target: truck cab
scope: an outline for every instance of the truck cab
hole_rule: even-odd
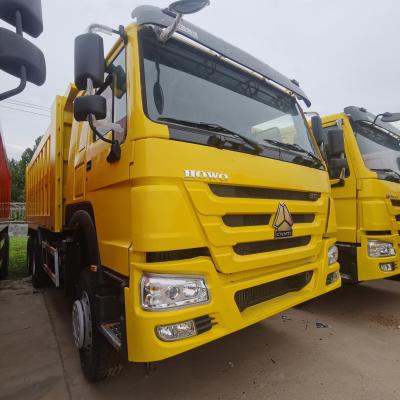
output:
[[[116,32],[120,37],[106,59],[105,74],[101,39],[92,32],[77,38],[75,85],[70,86],[65,96],[56,96],[50,126],[27,169],[27,217],[29,221],[29,253],[34,285],[50,281],[76,296],[73,308],[73,331],[85,374],[91,380],[102,379],[115,369],[106,354],[112,352],[130,361],[147,362],[162,360],[212,341],[339,287],[341,283],[335,243],[336,223],[328,173],[304,117],[300,102],[311,103],[298,84],[250,55],[186,21],[176,22],[173,12],[143,5],[134,11],[135,23]],[[178,31],[166,41],[161,34],[172,25]]]
[[[389,113],[375,116],[363,108],[351,106],[344,109],[343,113],[327,116],[322,119],[325,134],[343,132],[345,148],[342,158],[346,161],[345,166],[339,171],[331,171],[332,194],[335,202],[338,229],[337,236],[342,279],[353,283],[390,277],[400,274],[399,263],[400,203],[400,130],[390,123],[386,122],[381,117]]]

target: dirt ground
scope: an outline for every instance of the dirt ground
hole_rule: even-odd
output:
[[[57,289],[48,289],[44,292],[34,292],[27,281],[1,283],[0,291],[0,399],[158,399],[242,399],[319,400],[350,399],[355,400],[400,399],[400,282],[382,281],[365,284],[358,287],[345,287],[299,308],[293,309],[242,331],[172,359],[156,364],[148,374],[143,365],[129,365],[120,376],[96,385],[87,383],[81,373],[77,353],[72,342],[70,319],[70,304]]]

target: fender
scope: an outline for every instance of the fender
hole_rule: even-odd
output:
[[[101,265],[99,249],[97,239],[97,235],[95,225],[92,218],[90,214],[85,210],[80,209],[80,210],[74,212],[68,223],[68,228],[75,231],[78,227],[83,233],[86,241],[87,246],[90,265],[95,265],[99,267]]]

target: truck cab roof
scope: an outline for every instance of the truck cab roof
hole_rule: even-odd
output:
[[[261,75],[269,80],[293,93],[304,101],[308,107],[312,104],[305,92],[301,89],[296,81],[288,78],[268,65],[259,60],[246,52],[232,45],[187,21],[182,20],[178,28],[178,32],[182,35],[249,69]],[[175,16],[168,10],[163,10],[154,6],[138,6],[132,13],[132,17],[135,18],[138,25],[154,25],[162,27],[166,27],[170,25],[174,22]]]
[[[344,113],[350,117],[353,122],[357,122],[362,121],[372,123],[374,122],[376,116],[368,111],[364,108],[355,106],[349,106],[344,109]],[[378,126],[393,133],[400,135],[400,129],[396,128],[396,126],[392,124],[383,122],[379,119],[374,124]]]

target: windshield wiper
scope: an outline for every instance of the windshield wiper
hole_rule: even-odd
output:
[[[165,117],[166,118],[159,118],[158,121],[165,122],[169,122],[191,126],[196,127],[214,132],[224,133],[241,139],[249,145],[258,153],[263,152],[263,147],[256,141],[242,134],[233,131],[226,128],[221,125],[214,123],[196,122],[178,119]]]
[[[264,141],[277,147],[295,151],[305,154],[308,156],[320,166],[323,166],[323,164],[319,157],[315,156],[312,152],[308,151],[299,145],[297,144],[293,144],[285,143],[277,141],[270,139],[264,139]]]
[[[381,179],[387,180],[395,182],[400,182],[400,174],[397,172],[391,169],[385,169],[381,168],[383,169],[370,169],[373,171],[378,173],[378,175]],[[385,174],[383,177],[379,176],[380,175],[379,173],[381,173]]]

